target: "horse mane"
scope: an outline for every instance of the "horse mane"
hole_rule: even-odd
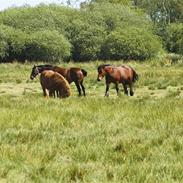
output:
[[[36,66],[39,70],[39,72],[41,72],[45,70],[53,70],[54,66],[50,64],[46,64],[42,65],[38,65]]]
[[[111,64],[103,64],[98,66],[98,70],[107,66],[111,66]]]
[[[54,67],[53,65],[49,64],[45,64],[43,65],[37,65],[36,67],[42,68],[49,67],[51,68]]]

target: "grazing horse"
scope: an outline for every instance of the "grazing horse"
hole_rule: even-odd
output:
[[[132,97],[134,93],[132,87],[133,87],[133,83],[137,80],[138,80],[138,76],[134,69],[128,66],[123,65],[121,66],[116,67],[108,64],[104,65],[100,65],[98,68],[98,75],[97,80],[100,81],[102,80],[105,75],[106,85],[106,89],[105,96],[109,96],[109,89],[110,83],[114,83],[116,88],[117,94],[118,95],[119,90],[118,85],[119,83],[123,83],[122,84],[124,88],[124,92],[127,96],[128,95],[128,91],[127,86],[129,86],[130,90],[130,94]]]
[[[30,79],[34,79],[37,75],[45,70],[52,70],[59,73],[60,74],[70,83],[74,82],[77,88],[80,97],[81,95],[81,87],[82,89],[84,97],[85,95],[85,88],[83,84],[84,77],[86,77],[88,72],[83,69],[71,67],[72,68],[64,68],[56,66],[48,65],[41,65],[35,66],[35,65],[33,66],[31,74]]]
[[[43,93],[43,94],[45,97],[48,96],[47,90],[49,91],[49,95],[50,97],[54,96],[55,98],[55,90],[57,94],[57,97],[63,97],[61,98],[69,97],[71,94],[70,86],[68,82],[63,76],[58,73],[51,70],[46,70],[42,72],[40,76],[40,82],[42,87]]]

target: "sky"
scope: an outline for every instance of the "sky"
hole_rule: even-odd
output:
[[[42,3],[48,4],[53,3],[62,4],[66,4],[67,0],[0,0],[0,11],[1,11],[10,7],[17,7],[21,6],[26,5],[34,6],[39,4]],[[82,2],[85,0],[71,0],[71,3],[75,6],[79,7],[80,2]]]

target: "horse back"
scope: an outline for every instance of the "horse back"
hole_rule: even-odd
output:
[[[87,74],[87,72],[86,71],[82,71],[80,68],[76,68],[72,67],[73,68],[70,68],[68,72],[69,72],[70,80],[77,82],[81,82],[83,79]]]
[[[119,69],[121,74],[121,78],[127,82],[128,83],[135,82],[135,78],[137,75],[133,68],[129,66],[123,65],[121,66],[119,66],[118,69]]]
[[[54,71],[60,74],[64,77],[66,77],[67,73],[67,69],[61,67],[55,66],[53,67],[53,71]]]

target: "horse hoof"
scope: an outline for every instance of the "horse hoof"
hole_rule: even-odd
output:
[[[130,96],[133,96],[134,94],[134,92],[130,92]]]

